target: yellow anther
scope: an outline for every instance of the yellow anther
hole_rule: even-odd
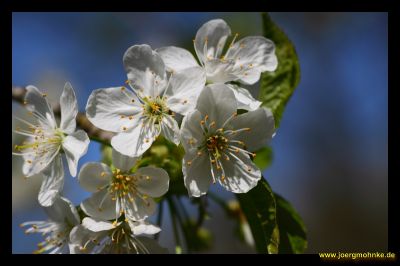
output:
[[[113,200],[111,201],[116,201],[116,198],[114,197],[110,198]]]
[[[212,158],[211,163],[214,164],[215,162],[214,158],[213,160]]]
[[[122,126],[122,130],[125,131],[127,130],[127,127],[124,126],[123,128]]]
[[[185,104],[189,101],[186,100],[185,99],[182,103],[183,104]]]
[[[124,87],[119,88],[122,90],[120,91],[123,91],[127,88]]]
[[[226,155],[225,158],[225,160],[229,161],[230,160],[229,156]]]
[[[220,170],[221,168],[222,167],[218,165],[216,166],[217,170]]]
[[[201,150],[200,152],[199,150],[197,153],[198,156],[201,156],[202,154]]]
[[[114,221],[112,224],[113,227],[116,227],[117,223],[117,221]]]
[[[145,140],[145,143],[148,143],[149,141],[149,139],[147,137]]]
[[[225,176],[223,174],[221,177],[221,181],[224,182],[225,178]]]
[[[256,153],[252,153],[252,156],[253,158],[256,157]]]
[[[253,68],[253,64],[249,64],[250,69],[252,66]]]
[[[201,120],[200,123],[202,125],[206,124],[205,123],[205,121]]]
[[[251,131],[251,128],[245,128],[244,130],[248,132]]]
[[[26,101],[23,102],[24,106],[25,105],[29,103]]]
[[[236,153],[239,153],[239,149],[237,147],[235,150]]]
[[[132,179],[128,176],[127,176],[124,178],[128,181],[130,181]]]
[[[133,116],[129,116],[129,120],[132,120],[134,117]]]
[[[47,98],[47,94],[45,93],[43,93],[42,96],[43,97],[45,98],[46,96]]]
[[[125,115],[120,115],[120,118],[123,119],[125,118]]]
[[[131,99],[131,103],[134,103],[135,101],[135,99]]]
[[[101,171],[101,177],[105,177],[107,174],[107,173],[103,171],[102,173]]]
[[[31,160],[27,160],[27,163],[32,164],[32,161]]]
[[[130,81],[128,80],[126,80],[125,83],[126,84],[128,85],[129,83],[130,85]]]
[[[240,48],[244,48],[246,46],[243,44],[244,43],[240,44]]]
[[[251,172],[252,170],[249,166],[247,170],[247,171]]]
[[[144,194],[143,193],[142,199],[144,199],[144,200],[148,198],[148,195]]]
[[[205,120],[206,122],[209,117],[206,113],[204,120],[204,122]]]
[[[150,180],[150,176],[146,176],[146,180]]]
[[[188,161],[187,164],[189,166],[193,163],[190,161]]]
[[[217,122],[213,121],[210,123],[210,127],[214,127],[216,123]]]
[[[103,210],[103,209],[99,207],[98,210],[100,212],[104,211]]]

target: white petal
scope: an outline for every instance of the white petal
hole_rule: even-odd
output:
[[[72,228],[72,229],[69,236],[69,249],[71,254],[79,254],[90,253],[92,250],[96,245],[93,241],[89,241],[89,239],[93,239],[95,235],[99,234],[88,230],[81,225],[79,224]],[[85,249],[80,249],[86,244]]]
[[[135,164],[139,157],[132,157],[124,155],[113,149],[112,152],[112,160],[113,164],[116,168],[121,170],[123,172],[128,172]]]
[[[258,109],[262,103],[254,98],[248,90],[244,88],[240,87],[236,85],[228,85],[232,90],[235,95],[237,102],[237,108],[246,110],[251,111]]]
[[[204,117],[207,113],[210,122],[215,121],[217,129],[222,126],[227,119],[237,110],[237,106],[236,99],[233,92],[227,85],[223,84],[212,84],[204,88],[199,97],[197,103],[196,107],[202,114]]]
[[[200,124],[200,122],[203,118],[199,110],[194,110],[185,116],[182,121],[180,135],[182,144],[186,152],[190,152],[194,153],[197,152],[197,147],[200,145],[204,138]]]
[[[94,217],[92,218],[97,218],[101,219],[108,220],[115,218],[115,203],[112,199],[107,189],[102,190],[95,193],[89,198],[83,201],[80,206],[83,211],[88,215]]]
[[[198,197],[202,195],[206,194],[212,181],[211,170],[210,165],[210,161],[207,155],[203,153],[201,156],[197,156],[197,154],[193,154],[186,152],[186,153],[183,159],[182,167],[182,171],[184,175],[184,183],[188,191],[189,196]]]
[[[235,62],[232,60],[211,59],[206,61],[205,66],[206,73],[207,77],[207,82],[210,83],[225,83],[231,81],[237,80],[238,78],[235,72],[234,71]]]
[[[150,46],[145,44],[143,45],[135,45],[130,47],[125,53],[123,59],[124,66],[127,73],[129,79],[135,87],[135,89],[142,90],[145,96],[150,96],[155,97],[159,95],[166,83],[165,82],[166,75],[164,62],[162,60],[161,56],[156,52],[152,50]]]
[[[205,62],[207,56],[214,58],[219,57],[224,47],[227,38],[231,33],[230,28],[224,20],[220,19],[211,20],[204,24],[202,26],[197,32],[194,43],[196,52],[199,59],[203,62]],[[205,45],[207,45],[207,49],[206,54],[204,52]]]
[[[139,115],[142,111],[140,102],[136,96],[130,89],[119,87],[113,87],[111,88],[94,90],[89,97],[86,108],[86,114],[89,121],[99,128],[107,131],[116,132],[123,132],[124,130],[129,130],[138,124]]]
[[[53,128],[55,128],[56,122],[54,116],[53,111],[50,105],[47,100],[44,96],[37,88],[31,85],[30,85],[26,87],[27,91],[25,95],[25,101],[27,104],[27,109],[32,112],[36,113],[40,116],[40,120],[43,124],[44,123]]]
[[[128,220],[129,225],[132,231],[135,236],[144,234],[149,235],[153,235],[158,233],[162,230],[157,226],[153,225],[145,221],[138,222],[134,221]]]
[[[158,242],[153,239],[146,237],[145,237],[140,236],[136,238],[146,247],[147,251],[151,254],[167,254],[169,253],[167,248],[165,248],[159,245]]]
[[[115,228],[111,222],[106,221],[96,218],[87,217],[82,220],[82,225],[84,228],[93,232],[107,231]]]
[[[168,72],[178,72],[182,70],[196,66],[198,66],[198,64],[192,54],[188,51],[182,48],[177,47],[173,46],[168,46],[170,47],[164,47],[156,49],[156,51],[161,57],[164,62]]]
[[[178,124],[174,118],[173,118],[169,115],[165,115],[161,123],[161,131],[162,135],[175,144],[178,145],[180,141],[179,138],[179,128]]]
[[[61,223],[67,223],[72,226],[80,223],[80,218],[78,213],[73,203],[69,200],[63,197],[56,197],[56,198],[52,206],[44,208],[45,211],[49,218],[53,221]]]
[[[229,191],[236,193],[246,193],[251,189],[256,186],[261,177],[261,171],[257,167],[250,159],[248,155],[242,152],[234,153],[234,156],[230,156],[230,161],[222,160],[222,162],[225,174],[225,179],[218,178],[220,184],[226,188]]]
[[[114,136],[111,140],[111,144],[114,149],[123,154],[127,156],[135,157],[139,157],[149,148],[160,132],[154,125],[148,122],[143,124],[145,126],[139,125],[134,128],[129,132],[118,133],[118,134]]]
[[[163,195],[168,191],[169,185],[169,177],[168,173],[164,170],[160,168],[150,166],[148,167],[143,167],[138,169],[135,174],[137,176],[142,176],[136,183],[138,191],[149,196],[154,198],[159,197]]]
[[[272,137],[275,131],[274,120],[273,113],[268,109],[262,107],[254,111],[250,111],[246,113],[239,115],[231,121],[230,125],[235,129],[246,128],[250,128],[250,131],[243,131],[239,133],[235,136],[235,139],[243,141],[245,143],[247,150],[251,151],[255,151],[267,144],[267,143]]]
[[[56,144],[52,146],[50,147],[52,148],[47,148],[48,152],[44,153],[43,155],[35,156],[31,153],[27,153],[23,155],[24,162],[23,164],[22,171],[25,176],[29,177],[39,173],[46,169],[53,161],[55,157],[59,152],[60,148],[60,145]],[[34,152],[34,150],[32,149],[27,149],[26,152]],[[32,143],[33,141],[31,137],[28,143]]]
[[[109,184],[111,180],[112,176],[111,170],[105,163],[90,162],[83,165],[79,173],[78,178],[79,183],[86,191],[93,192],[97,192],[101,188]]]
[[[76,99],[75,93],[70,83],[68,82],[67,82],[64,87],[62,94],[60,98],[61,116],[61,120],[60,127],[65,133],[70,134],[74,132],[76,127],[76,116],[78,112],[77,100]]]
[[[75,177],[77,171],[78,161],[82,156],[86,154],[88,147],[90,141],[86,132],[82,130],[79,130],[69,135],[63,140],[63,149],[66,155],[68,165],[71,176]]]
[[[180,72],[172,74],[170,78],[170,87],[167,102],[168,107],[173,111],[180,114],[185,115],[190,111],[193,110],[196,105],[197,99],[203,88],[205,86],[206,80],[204,69],[200,67],[193,67]]]
[[[44,179],[43,179],[40,190],[38,196],[38,200],[41,205],[45,207],[51,206],[54,203],[62,189],[64,184],[64,172],[62,160],[61,155],[57,155],[49,166],[43,172]]]
[[[140,220],[144,219],[150,216],[154,213],[156,209],[156,205],[153,199],[151,198],[144,199],[137,197],[135,197],[133,202],[127,202],[126,216],[130,219],[137,221]]]
[[[278,63],[275,53],[275,46],[272,41],[261,36],[250,36],[242,39],[233,45],[233,47],[229,49],[226,55],[226,59],[231,59],[236,61],[234,72],[243,83],[248,84],[253,84],[258,81],[262,72],[269,71],[274,71],[277,67]]]

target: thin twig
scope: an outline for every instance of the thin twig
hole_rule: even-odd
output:
[[[105,145],[110,146],[110,141],[113,135],[113,133],[106,131],[100,129],[96,127],[89,121],[84,113],[79,112],[76,118],[77,126],[85,131],[88,135],[91,140],[99,142]],[[12,100],[19,103],[23,105],[26,92],[25,87],[13,86],[12,89]],[[52,105],[54,114],[60,118],[61,113],[61,109],[59,103]]]
[[[176,211],[174,204],[170,198],[167,198],[167,200],[169,207],[171,218],[173,229],[176,245],[176,253],[181,253],[182,249],[182,246],[177,226],[176,217],[177,214]]]
[[[159,205],[157,220],[157,226],[161,228],[162,223],[163,209],[164,201],[161,201]],[[160,233],[159,233],[155,235],[155,240],[159,240],[158,239],[160,235]]]

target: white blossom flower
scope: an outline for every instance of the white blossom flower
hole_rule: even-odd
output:
[[[184,115],[194,108],[198,96],[205,82],[205,75],[200,67],[193,67],[179,73],[174,73],[168,78],[163,61],[160,56],[147,45],[136,45],[129,48],[124,55],[123,60],[125,68],[128,73],[128,79],[127,83],[132,88],[118,87],[94,90],[89,98],[86,109],[87,117],[95,126],[118,134],[111,139],[111,145],[119,152],[128,156],[136,157],[140,156],[150,147],[152,143],[161,133],[168,139],[178,145],[179,141],[179,126],[173,117],[175,112]]]
[[[70,233],[73,228],[81,222],[77,211],[72,203],[68,199],[58,196],[52,206],[48,207],[43,207],[49,218],[49,221],[32,221],[21,224],[21,227],[32,226],[25,231],[26,234],[35,233],[42,233],[43,236],[47,236],[44,241],[38,244],[38,250],[34,251],[34,253],[42,253],[47,252],[53,254],[69,253],[69,245],[68,247]]]
[[[137,158],[125,156],[113,150],[112,154],[113,164],[115,169],[111,170],[108,166],[102,163],[87,163],[81,169],[78,178],[81,186],[89,192],[93,192],[92,196],[81,203],[81,207],[84,212],[90,216],[106,220],[114,219],[117,220],[122,213],[127,217],[134,220],[140,220],[154,213],[156,205],[153,198],[162,196],[168,191],[169,183],[169,177],[167,172],[162,169],[149,166],[140,168],[133,173],[129,172],[135,164]]]
[[[139,222],[127,220],[116,223],[112,223],[108,221],[104,221],[99,219],[87,217],[83,219],[82,224],[75,227],[71,232],[70,239],[70,247],[71,253],[85,253],[96,254],[100,253],[105,254],[132,254],[167,253],[167,249],[161,247],[155,240],[142,236],[143,234],[148,235],[153,235],[159,233],[161,229],[144,221]]]
[[[31,123],[19,118],[15,118],[26,124],[30,130],[25,130],[17,128],[15,132],[28,137],[21,145],[14,146],[17,152],[13,152],[14,155],[21,155],[24,160],[23,169],[23,174],[29,177],[42,172],[44,178],[38,196],[39,203],[43,206],[51,206],[62,189],[64,182],[64,170],[60,152],[61,148],[65,153],[71,176],[76,176],[78,161],[86,152],[90,141],[86,133],[82,130],[75,131],[76,127],[76,116],[78,111],[77,102],[74,90],[69,83],[66,83],[60,98],[61,116],[60,126],[58,127],[51,107],[46,98],[46,94],[41,93],[35,86],[27,86],[27,92],[25,98],[25,103],[30,113],[36,120],[36,124]]]
[[[206,194],[211,183],[216,183],[216,179],[226,189],[235,193],[245,193],[255,186],[261,177],[261,172],[250,158],[256,154],[252,153],[264,145],[272,138],[274,131],[274,119],[270,110],[263,108],[237,115],[237,106],[233,92],[225,84],[213,84],[204,88],[198,99],[196,109],[187,115],[183,120],[181,128],[182,143],[186,152],[183,161],[182,169],[184,176],[184,183],[191,196],[197,197]]]
[[[275,44],[270,40],[261,36],[250,36],[242,39],[235,43],[238,34],[235,35],[225,54],[222,54],[228,36],[231,36],[231,29],[223,19],[215,19],[207,22],[198,30],[194,41],[194,47],[201,66],[206,74],[208,84],[215,83],[224,83],[232,81],[236,81],[245,84],[255,84],[260,78],[260,73],[267,71],[274,71],[277,66],[277,58],[275,54]],[[185,49],[173,46],[156,49],[162,58],[166,66],[168,71],[180,71],[197,66],[199,66],[192,54]],[[239,109],[254,110],[260,106],[261,102],[255,100],[249,92],[245,89],[235,85],[229,85],[235,95]]]

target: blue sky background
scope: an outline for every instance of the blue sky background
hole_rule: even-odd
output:
[[[388,147],[387,130],[388,70],[387,13],[271,13],[272,17],[295,43],[301,66],[301,82],[288,104],[276,136],[271,143],[274,150],[274,163],[263,173],[274,190],[289,200],[301,214],[308,229],[309,243],[308,253],[323,251],[382,251],[387,249],[387,207]],[[224,18],[231,27],[233,33],[239,32],[241,37],[262,34],[260,13],[14,13],[12,31],[12,81],[14,85],[35,85],[49,93],[50,99],[58,100],[65,80],[71,82],[77,94],[80,111],[84,111],[87,99],[93,89],[121,85],[126,78],[122,63],[122,55],[130,45],[147,43],[154,48],[171,45],[184,47],[193,52],[192,41],[198,28],[212,18]],[[23,188],[16,182],[20,176],[16,170],[13,179],[13,253],[31,253],[41,236],[27,235],[17,225],[28,220],[46,219],[44,212],[35,201],[37,185],[32,180],[25,182],[25,189],[32,184],[31,193],[17,193]],[[218,206],[210,204],[211,220],[206,221],[206,227],[216,234],[214,246],[210,252],[247,253],[253,251],[233,238],[234,223],[226,217]],[[65,195],[77,204],[89,195],[78,186],[77,180],[67,175]],[[165,219],[160,239],[161,244],[172,249],[173,245],[169,220]],[[99,144],[91,142],[88,154],[80,160],[79,167],[86,162],[99,160]],[[214,186],[214,191],[227,199],[234,199],[233,195]],[[20,108],[13,104],[13,112],[20,113]]]

